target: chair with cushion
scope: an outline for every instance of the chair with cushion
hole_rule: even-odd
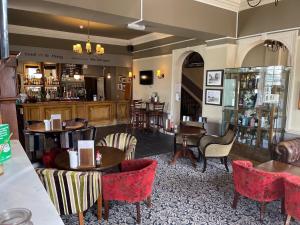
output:
[[[44,123],[41,121],[31,120],[25,122],[24,139],[25,137],[25,149],[28,156],[32,162],[34,162],[38,160],[42,156],[45,149],[45,145],[46,141],[45,135],[42,133],[34,133],[26,130],[26,128],[30,125],[40,123]]]
[[[132,135],[128,133],[113,133],[115,134],[110,134],[105,137],[98,142],[97,146],[104,146],[113,147],[121,150],[125,152],[126,156],[125,159],[129,160],[130,159],[134,159],[135,157],[135,150],[137,142],[137,139]]]
[[[279,161],[294,165],[300,167],[300,138],[295,139],[289,140],[288,140],[280,142],[277,146],[275,150],[275,152]]]
[[[141,223],[140,206],[140,202],[146,200],[147,200],[147,206],[150,207],[151,205],[151,197],[153,184],[154,182],[157,165],[157,161],[148,159],[142,159],[140,160],[126,160],[121,163],[121,172],[108,174],[102,176],[102,184],[103,196],[105,207],[105,220],[108,220],[109,214],[109,201],[113,200],[124,201],[131,203],[135,203],[137,210],[137,223]]]
[[[236,130],[234,126],[229,126],[224,136],[212,136],[208,135],[201,138],[199,148],[199,158],[202,157],[204,161],[203,166],[203,171],[201,172],[205,172],[207,164],[207,158],[221,158],[221,162],[224,163],[226,170],[229,171],[227,163],[227,159],[231,149],[236,137]]]
[[[206,130],[204,128],[204,123],[193,121],[184,121],[186,122],[181,122],[181,124],[187,126],[203,128],[203,129],[199,131],[199,136],[191,136],[187,137],[187,146],[193,147],[197,147],[198,149],[200,139],[206,132]],[[176,145],[183,145],[183,138],[181,134],[179,133],[180,134],[176,134],[175,137],[174,152],[176,152]]]
[[[268,172],[254,168],[252,162],[248,161],[241,160],[233,161],[232,168],[233,166],[233,178],[235,193],[232,208],[236,209],[239,197],[241,195],[261,203],[260,217],[261,221],[266,207],[266,203],[280,199],[283,200],[284,194],[284,178],[289,175],[286,173],[278,173]],[[283,212],[283,206],[282,209]]]
[[[78,145],[78,140],[95,140],[96,132],[96,128],[93,126],[87,126],[89,127],[78,129],[79,130],[69,131],[61,133],[60,137],[61,145],[62,148],[72,148],[77,149]]]
[[[295,176],[287,176],[284,182],[285,196],[285,211],[287,215],[288,215],[286,220],[285,225],[289,225],[292,217],[298,220],[300,220],[300,178]]]
[[[80,172],[68,171],[52,169],[35,169],[39,177],[50,197],[53,203],[60,215],[78,214],[79,220],[79,224],[82,225],[84,224],[84,219],[83,212],[94,205],[94,204],[98,199],[98,219],[101,220],[102,206],[101,183],[101,172]]]

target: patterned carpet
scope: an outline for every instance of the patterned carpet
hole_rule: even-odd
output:
[[[233,186],[231,173],[227,173],[223,165],[221,165],[219,160],[209,160],[206,172],[202,174],[201,170],[202,164],[198,164],[195,170],[187,159],[180,159],[174,167],[167,164],[171,157],[171,153],[150,157],[158,160],[158,167],[152,200],[152,208],[148,209],[144,203],[141,205],[142,217],[142,224],[152,224],[161,225],[165,224],[182,225],[254,225],[262,224],[279,225],[284,224],[284,216],[280,214],[280,209],[281,205],[280,201],[273,202],[267,205],[265,217],[262,223],[259,220],[259,204],[246,198],[241,198],[238,204],[237,210],[232,210],[231,205],[233,197]],[[102,220],[101,224],[107,224],[120,225],[135,224],[136,209],[134,205],[121,202],[112,202],[110,209],[110,214],[108,222]],[[96,213],[96,206],[86,211],[85,218],[85,224],[92,225],[100,224],[97,220]],[[77,216],[62,216],[64,222],[69,225],[78,224]],[[298,224],[293,220],[291,224]]]

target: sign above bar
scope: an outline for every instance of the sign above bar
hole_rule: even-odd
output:
[[[29,61],[46,62],[61,63],[84,64],[89,65],[110,66],[127,67],[131,67],[132,61],[132,57],[127,55],[115,55],[111,54],[97,55],[88,55],[86,54],[78,55],[72,52],[74,51],[65,50],[44,48],[24,46],[15,45],[11,45],[10,48],[11,51],[17,51],[22,52],[18,58],[19,61]]]

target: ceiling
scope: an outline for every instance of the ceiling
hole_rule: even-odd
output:
[[[218,7],[233,11],[237,12],[240,11],[247,9],[251,8],[250,7],[247,3],[247,0],[193,0],[199,2],[200,2]],[[266,4],[273,3],[274,3],[274,0],[261,0],[261,2],[258,7]],[[260,0],[253,0],[253,4],[259,1]]]
[[[88,34],[88,21],[80,19],[62,16],[53,15],[21,10],[8,8],[8,20],[9,24],[30,27],[41,28],[45,29],[62,31],[66,32],[82,34]],[[126,27],[120,27],[103,23],[89,21],[90,31],[90,35],[122,39],[128,40],[139,37],[149,34],[149,32],[127,29]],[[83,29],[80,29],[80,25],[83,25]]]

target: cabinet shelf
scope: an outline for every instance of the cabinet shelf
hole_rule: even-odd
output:
[[[278,67],[263,67],[241,68],[225,69],[224,74],[224,84],[223,105],[227,107],[223,107],[223,135],[228,124],[235,125],[238,129],[238,137],[236,142],[238,146],[233,147],[239,151],[243,152],[247,148],[255,155],[260,154],[264,155],[262,151],[272,154],[271,148],[275,140],[280,142],[283,138],[285,130],[285,110],[287,98],[288,82],[288,67]],[[269,82],[271,77],[267,74],[273,73],[276,74],[276,80],[281,80],[281,85]],[[256,122],[256,126],[249,126],[252,118],[254,118]],[[242,125],[241,120],[242,120],[246,126]],[[248,82],[253,82],[248,85]],[[278,118],[280,114],[280,120]]]
[[[46,89],[48,86],[49,88],[52,87],[60,87],[60,85],[45,85]]]
[[[43,87],[43,85],[24,85],[24,87]]]

